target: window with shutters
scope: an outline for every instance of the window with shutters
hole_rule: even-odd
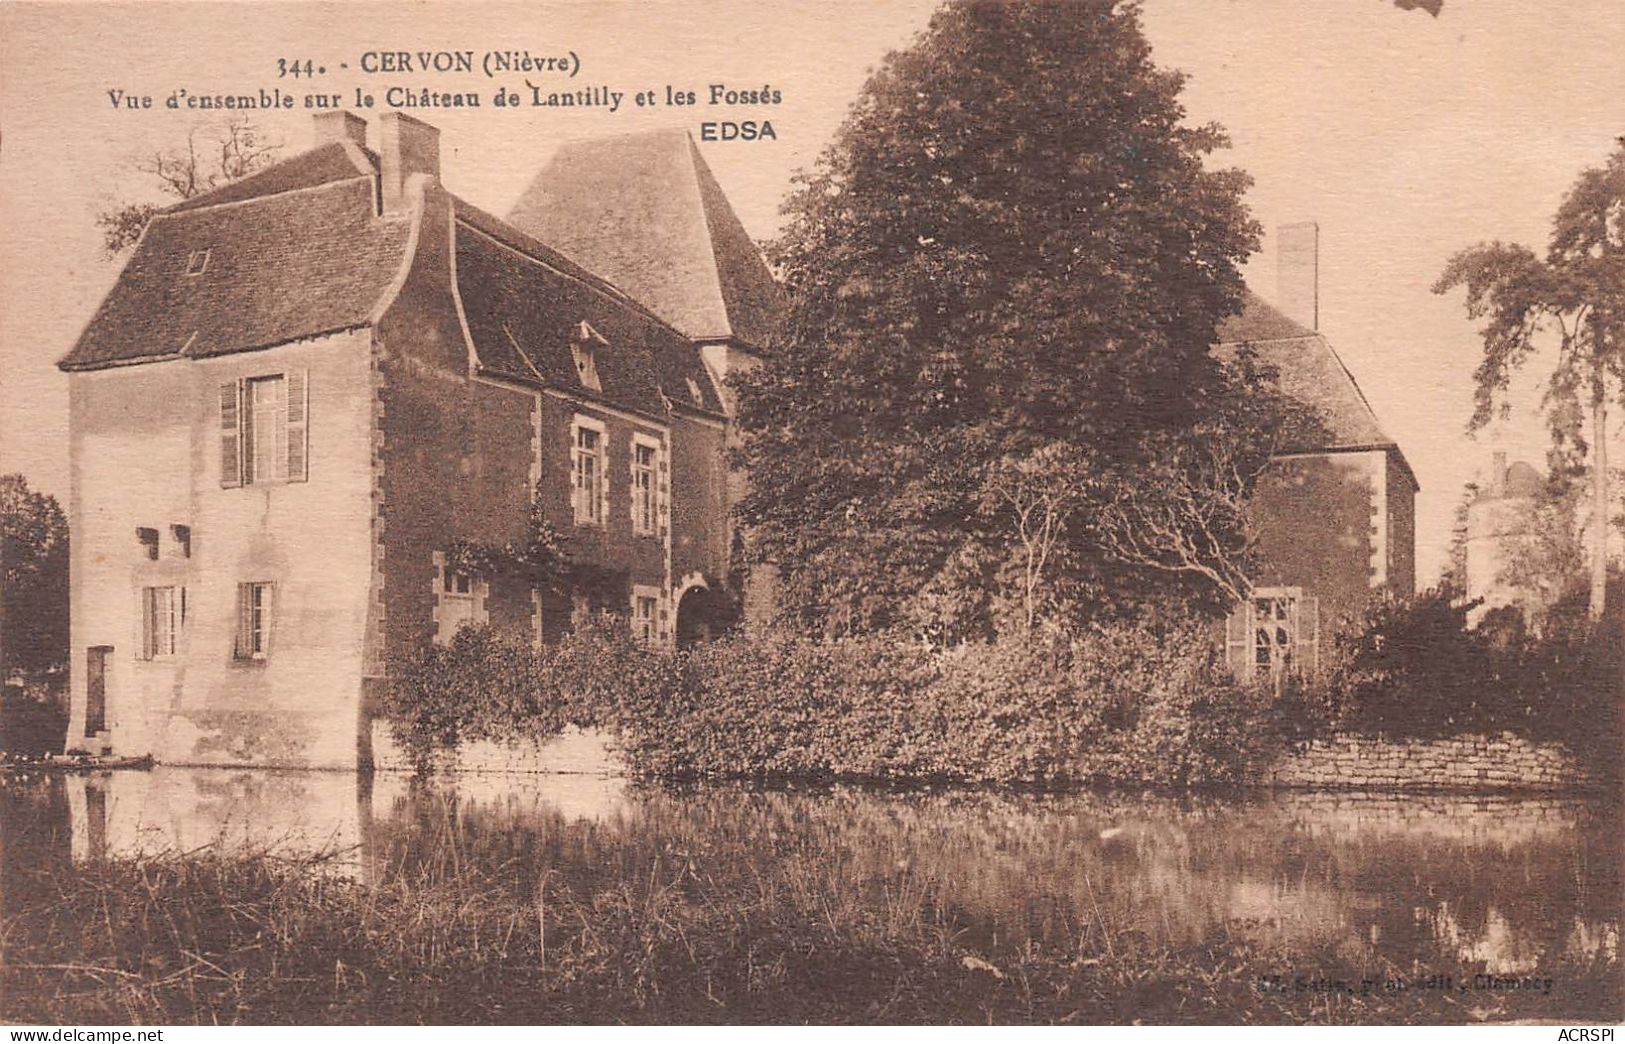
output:
[[[142,617],[143,621],[142,658],[148,660],[166,659],[175,656],[180,631],[185,619],[186,588],[174,586],[145,587],[142,592]]]
[[[238,615],[235,649],[236,659],[247,661],[261,661],[267,658],[271,640],[274,605],[274,585],[269,582],[248,582],[238,584]]]
[[[1269,679],[1276,683],[1293,674],[1313,673],[1319,669],[1319,639],[1318,598],[1304,596],[1300,588],[1256,588],[1247,603],[1233,611],[1227,625],[1227,657],[1236,676]]]
[[[661,487],[659,471],[660,447],[657,441],[647,436],[634,434],[632,440],[630,487],[631,491],[631,515],[634,532],[640,535],[653,535],[658,532],[660,519]]]
[[[606,441],[604,424],[592,418],[577,414],[572,425],[572,462],[574,515],[576,523],[582,525],[603,525],[605,517],[605,469]]]
[[[225,487],[306,481],[308,474],[308,382],[303,370],[252,377],[220,385],[221,483]]]

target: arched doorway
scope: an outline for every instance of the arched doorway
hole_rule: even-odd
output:
[[[719,595],[703,584],[696,584],[686,588],[677,603],[675,640],[679,648],[719,638],[732,626],[733,618],[730,600],[724,595]]]

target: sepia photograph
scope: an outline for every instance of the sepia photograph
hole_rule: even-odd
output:
[[[1607,1042],[1625,1018],[1620,939],[1625,883],[1625,8],[1616,0],[719,0],[2,2],[0,29],[0,1017],[14,1040],[163,1040],[164,1027],[1037,1026],[1531,1026],[1545,1040]]]

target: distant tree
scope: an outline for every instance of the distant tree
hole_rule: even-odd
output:
[[[1589,612],[1594,620],[1605,613],[1610,502],[1607,450],[1608,404],[1625,388],[1625,147],[1623,143],[1602,167],[1584,170],[1558,208],[1545,258],[1519,244],[1485,243],[1456,253],[1433,288],[1438,294],[1465,286],[1467,315],[1487,321],[1481,329],[1485,354],[1476,372],[1476,405],[1469,429],[1481,429],[1498,411],[1505,416],[1511,377],[1551,334],[1557,355],[1546,383],[1543,403],[1556,447],[1588,457],[1592,486]]]
[[[1227,143],[1219,127],[1183,125],[1182,75],[1153,66],[1136,5],[1111,2],[959,2],[944,5],[916,45],[891,55],[871,77],[833,141],[786,202],[787,228],[770,251],[792,298],[789,320],[772,354],[739,381],[741,421],[752,488],[739,509],[757,558],[777,563],[788,609],[832,631],[900,624],[917,595],[949,593],[943,575],[1048,577],[1026,605],[1077,605],[1114,592],[1146,593],[1167,578],[1139,554],[1117,555],[1083,519],[1116,495],[1097,484],[1080,491],[1041,490],[1033,470],[1083,460],[1125,482],[1152,473],[1173,440],[1206,424],[1218,405],[1247,391],[1209,353],[1219,320],[1238,309],[1244,287],[1237,266],[1257,245],[1257,229],[1243,207],[1244,173],[1206,168],[1203,157]],[[1176,466],[1168,484],[1146,483],[1145,495],[1194,496],[1205,510],[1231,494]]]
[[[255,123],[247,116],[234,116],[220,123],[195,126],[188,130],[184,145],[156,151],[132,162],[132,170],[151,179],[149,185],[161,196],[176,200],[190,199],[248,175],[272,163],[282,148],[281,143],[269,141]],[[96,224],[103,231],[105,257],[114,257],[136,242],[151,217],[166,205],[149,201],[128,201],[111,206],[97,215]]]
[[[68,530],[65,517],[54,497],[31,491],[25,478],[18,474],[0,475],[0,678],[14,670],[42,671],[65,666],[68,654]]]

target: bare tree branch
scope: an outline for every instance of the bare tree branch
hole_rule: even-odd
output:
[[[149,178],[161,195],[180,200],[192,198],[249,175],[271,164],[283,147],[281,142],[267,141],[250,118],[239,114],[213,127],[193,127],[187,132],[184,147],[158,151],[130,163],[134,171]],[[131,201],[112,205],[98,214],[95,223],[103,231],[105,256],[112,258],[135,243],[150,218],[162,208],[158,203]],[[205,153],[215,161],[211,168],[200,157],[198,135],[205,134],[215,143]]]

